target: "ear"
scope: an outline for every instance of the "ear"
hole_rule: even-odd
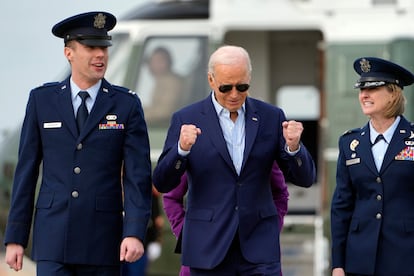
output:
[[[210,86],[214,91],[214,80],[211,72],[208,72],[208,81]]]
[[[65,46],[64,49],[64,54],[68,61],[70,62],[72,58],[73,53],[73,49],[72,49],[69,47]]]

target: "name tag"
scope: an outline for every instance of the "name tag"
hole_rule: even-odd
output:
[[[45,129],[54,128],[61,128],[62,126],[62,122],[47,122],[49,123],[44,123],[43,126]]]
[[[360,163],[360,158],[356,158],[352,159],[346,160],[346,165],[348,166]]]

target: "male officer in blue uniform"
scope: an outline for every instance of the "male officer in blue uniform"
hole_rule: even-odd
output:
[[[332,250],[332,276],[352,275],[401,276],[414,275],[413,251],[414,247],[414,127],[403,115],[406,100],[403,93],[403,88],[414,83],[414,75],[406,69],[392,62],[374,57],[362,57],[354,61],[354,69],[360,76],[355,86],[359,91],[359,102],[363,113],[370,119],[364,127],[350,130],[339,138],[339,154],[337,167],[336,188],[333,196],[331,210]]]
[[[19,159],[15,174],[11,206],[5,235],[6,261],[11,268],[17,271],[22,269],[23,248],[27,247],[34,209],[33,242],[32,258],[37,262],[37,274],[42,276],[55,275],[120,275],[120,261],[133,262],[143,256],[143,243],[151,208],[151,169],[147,129],[139,97],[125,88],[110,84],[104,78],[108,62],[108,48],[111,44],[111,37],[106,33],[116,25],[116,19],[112,14],[104,12],[90,12],[73,16],[58,23],[52,29],[53,34],[65,40],[64,54],[71,66],[71,75],[62,82],[46,84],[31,91],[28,102],[20,140]],[[34,208],[36,185],[42,163],[42,179],[37,201]]]

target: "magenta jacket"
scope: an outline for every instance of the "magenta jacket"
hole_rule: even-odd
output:
[[[184,197],[187,192],[188,187],[187,182],[187,175],[185,174],[181,177],[181,181],[179,185],[168,193],[163,194],[163,203],[164,209],[171,226],[173,233],[178,240],[180,235],[184,221],[185,212]],[[284,218],[288,209],[288,199],[289,195],[283,174],[276,162],[274,162],[271,175],[271,186],[274,204],[276,206],[279,218],[279,230],[283,228]],[[188,267],[181,267],[180,276],[185,276],[190,275]]]

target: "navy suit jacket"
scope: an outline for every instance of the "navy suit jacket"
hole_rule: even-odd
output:
[[[66,263],[100,265],[108,265],[119,264],[119,256],[121,239],[128,236],[135,236],[143,241],[151,207],[151,166],[149,154],[149,140],[140,102],[137,96],[122,87],[114,86],[103,80],[93,107],[82,131],[78,134],[71,98],[69,78],[60,83],[47,84],[31,91],[21,134],[19,150],[19,158],[15,174],[11,205],[5,237],[5,243],[16,243],[27,246],[32,219],[33,208],[40,165],[42,174],[40,188],[35,206],[35,213],[33,233],[33,259],[38,260],[48,260]],[[123,201],[122,188],[126,193]]]
[[[251,98],[246,99],[245,127],[246,131],[244,156],[240,175],[237,174],[227,148],[216,112],[210,95],[204,100],[189,106],[174,114],[167,136],[164,148],[153,174],[154,185],[160,192],[169,192],[179,184],[181,175],[187,170],[189,184],[187,208],[183,230],[182,259],[184,265],[197,268],[211,269],[220,263],[226,254],[237,231],[240,239],[241,249],[245,258],[254,263],[279,262],[279,232],[277,211],[273,202],[270,182],[271,168],[276,159],[286,178],[301,186],[310,187],[315,179],[315,170],[313,160],[303,145],[295,156],[290,156],[285,150],[285,141],[282,134],[282,123],[286,119],[281,109]],[[182,124],[194,124],[202,130],[188,156],[183,157],[178,154],[178,141]]]
[[[414,126],[401,116],[401,120],[388,146],[386,154],[379,172],[376,168],[371,150],[370,133],[368,124],[361,128],[352,130],[339,137],[339,155],[337,167],[337,182],[332,201],[331,214],[332,244],[332,259],[333,267],[342,267],[349,273],[372,275],[414,275],[413,249],[414,245]]]

